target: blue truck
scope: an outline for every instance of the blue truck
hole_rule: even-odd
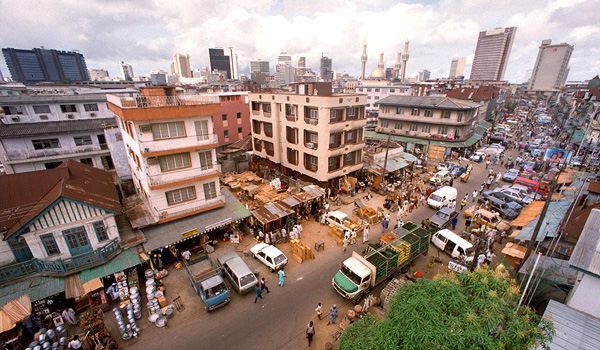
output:
[[[209,259],[205,259],[188,263],[184,261],[183,264],[192,285],[197,294],[200,296],[205,305],[205,309],[209,312],[226,305],[230,300],[230,291],[224,281],[220,268],[216,268]]]

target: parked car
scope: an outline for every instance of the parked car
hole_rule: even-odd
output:
[[[443,207],[430,217],[428,221],[429,226],[436,229],[443,229],[449,226],[454,217],[455,217],[459,214],[455,210],[448,207]]]
[[[259,243],[250,248],[250,250],[254,257],[256,258],[268,267],[271,272],[277,271],[281,269],[287,264],[288,260],[286,256],[276,247],[265,243]]]
[[[518,203],[521,205],[527,205],[533,201],[533,197],[528,194],[524,193],[519,190],[514,188],[509,187],[507,188],[503,188],[494,190],[495,192],[500,194],[499,197],[500,198],[508,199]]]
[[[522,208],[522,206],[517,203],[513,201],[506,201],[498,197],[495,192],[489,191],[485,191],[483,198],[480,199],[480,202],[485,202],[486,200],[489,204],[491,209],[499,213],[501,217],[510,220],[516,218],[519,214]]]
[[[509,169],[509,170],[505,172],[502,176],[502,180],[505,181],[510,182],[512,183],[519,175],[519,170],[517,169]]]
[[[461,165],[453,165],[450,169],[450,174],[455,178],[459,177],[461,175],[466,172],[466,167]]]
[[[444,170],[448,171],[450,168],[451,167],[449,163],[445,162],[441,162],[436,166],[436,170],[440,171]]]
[[[543,150],[538,148],[534,148],[536,149],[531,149],[530,153],[532,157],[537,157],[543,154]]]
[[[448,178],[449,172],[448,170],[439,170],[434,176],[429,179],[429,183],[433,185],[438,185],[446,183]]]
[[[505,232],[510,231],[511,225],[508,221],[504,220],[500,217],[499,213],[483,209],[479,209],[475,211],[476,206],[471,206],[464,211],[464,217],[473,217],[473,222],[480,225],[485,224],[489,228],[495,228],[501,232]]]
[[[471,155],[469,159],[473,161],[478,163],[483,161],[485,154],[486,153],[477,151],[472,155]]]

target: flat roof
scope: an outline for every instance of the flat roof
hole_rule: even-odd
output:
[[[29,95],[25,94],[13,96],[0,96],[0,104],[4,105],[29,104],[45,104],[75,102],[107,102],[106,93],[115,93],[112,91],[108,91],[103,93],[93,93],[71,94],[67,94],[47,95],[43,94],[37,95]]]
[[[0,121],[0,138],[18,138],[26,136],[34,136],[69,133],[74,133],[90,131],[101,131],[107,128],[116,127],[117,123],[114,117],[108,118],[86,119],[79,119],[60,121],[53,121],[29,123],[17,123],[5,124]]]

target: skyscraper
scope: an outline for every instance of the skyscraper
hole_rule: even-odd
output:
[[[179,78],[183,77],[188,78],[192,78],[192,73],[190,63],[190,55],[186,54],[174,53],[173,60],[171,68],[173,74],[177,75]]]
[[[250,68],[251,74],[254,73],[259,73],[268,74],[270,73],[270,69],[269,62],[267,61],[258,60],[256,61],[251,61],[250,64]]]
[[[3,48],[2,51],[7,65],[13,81],[17,81],[25,83],[48,82],[63,82],[86,81],[90,80],[84,56],[78,52],[54,50],[54,49],[35,48],[31,50],[8,48]]]
[[[568,73],[568,66],[574,47],[566,43],[552,44],[550,39],[542,41],[540,46],[534,68],[529,81],[528,89],[536,91],[549,91],[558,89],[564,86]]]
[[[333,78],[332,63],[332,59],[327,57],[328,56],[322,56],[320,60],[320,74],[321,78],[325,81],[329,81]]]
[[[237,54],[232,47],[228,47],[225,51],[226,54],[229,58],[229,62],[231,75],[230,79],[238,80],[239,78],[238,63],[238,58]]]
[[[425,69],[425,70],[420,71],[418,74],[418,81],[421,82],[426,81],[430,79],[431,72],[430,71]]]
[[[121,60],[120,65],[121,75],[123,80],[128,81],[132,81],[134,76],[132,65],[128,64]]]
[[[466,58],[464,57],[456,57],[452,59],[451,64],[449,76],[449,78],[455,78],[464,76],[464,70]]]
[[[299,57],[298,62],[298,68],[306,68],[306,58],[304,57]]]
[[[224,49],[220,48],[209,48],[209,56],[210,66],[211,72],[217,70],[225,73],[225,77],[228,79],[232,79],[232,75],[231,68],[230,59],[228,55],[225,55]]]
[[[286,53],[287,52],[283,52],[279,55],[278,60],[278,64],[284,64],[291,65],[292,60],[291,56]]]
[[[510,27],[508,28],[498,28],[491,30],[479,32],[479,35],[470,77],[471,80],[481,80],[498,81],[503,80],[510,53],[516,32],[517,27]]]

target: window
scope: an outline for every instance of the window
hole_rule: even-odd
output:
[[[421,131],[425,133],[430,133],[431,129],[431,126],[429,125],[422,125],[421,127]]]
[[[77,110],[76,105],[72,104],[68,104],[70,105],[60,105],[61,111],[63,113],[70,113],[77,112]]]
[[[296,115],[296,111],[297,107],[296,105],[286,104],[285,106],[286,116],[294,116]]]
[[[241,112],[237,112],[236,115],[236,119],[241,119]]]
[[[342,133],[340,132],[338,133],[334,133],[330,134],[329,139],[329,149],[334,149],[339,147],[342,146]]]
[[[252,111],[259,111],[260,109],[260,103],[255,101],[254,100],[251,104]]]
[[[362,92],[363,90],[363,88],[358,88],[358,90],[357,88],[358,92]]]
[[[395,91],[396,90],[392,88],[390,89],[389,90],[390,93],[394,93]]]
[[[367,95],[367,99],[370,100],[371,98],[370,94],[368,97]]]
[[[395,129],[401,130],[402,128],[402,123],[400,122],[395,122]]]
[[[448,132],[448,127],[444,126],[440,126],[439,128],[438,126],[438,133],[444,135],[446,135]]]
[[[202,170],[207,170],[213,168],[213,162],[212,151],[204,151],[197,153],[199,154],[199,158]]]
[[[424,112],[424,116],[427,117],[432,117],[433,113],[432,114],[432,110],[425,110]]]
[[[103,221],[93,222],[93,227],[99,242],[105,241],[109,239],[107,231]]]
[[[343,120],[343,110],[337,109],[334,109],[330,110],[330,123],[334,123],[339,122]]]
[[[417,131],[418,129],[418,124],[410,124],[409,129],[411,131]]]
[[[356,107],[350,107],[352,108],[347,108],[346,112],[347,116],[347,119],[356,119],[358,115]]]
[[[341,156],[333,156],[328,158],[328,171],[330,172],[338,170],[341,168]]]
[[[52,162],[44,163],[45,169],[53,169],[57,167],[62,164],[62,161],[57,161],[59,162]]]
[[[357,164],[361,161],[361,152],[362,151],[358,150],[357,151],[351,152],[343,156],[343,165],[345,166],[349,166]]]
[[[252,124],[253,133],[258,134],[262,133],[261,132],[261,122],[257,121],[258,120],[254,120],[253,119]]]
[[[374,99],[377,100],[381,97],[378,96],[375,96]]]
[[[224,135],[223,133],[225,139],[229,138],[229,132],[228,130],[224,130]]]
[[[87,112],[92,112],[99,111],[98,105],[96,104],[84,104],[84,110]]]
[[[55,138],[51,139],[44,139],[32,140],[32,143],[35,150],[46,149],[57,148],[61,148],[60,143],[58,138]]]
[[[308,154],[304,153],[304,164],[306,169],[315,172],[318,170],[318,158],[315,156]]]
[[[262,140],[261,140],[254,138],[254,143],[253,141],[254,146],[254,150],[259,151],[259,152],[262,151]]]
[[[294,165],[298,165],[298,151],[290,148],[287,148],[287,159],[290,164]]]
[[[309,144],[312,144],[313,147],[312,148],[316,149],[318,142],[318,134],[314,132],[312,132],[305,130],[304,133],[304,140],[305,146],[309,147]]]
[[[222,117],[222,121],[227,121],[227,114],[223,114]]]
[[[292,144],[297,144],[298,142],[298,129],[296,128],[291,127],[287,126],[286,129],[286,141]]]
[[[374,92],[380,92],[380,89],[379,88],[375,88]]]
[[[414,116],[419,116],[420,114],[420,110],[416,108],[413,108],[411,112],[411,115]]]
[[[208,125],[208,120],[202,120],[198,121],[194,122],[197,140],[208,140],[210,137]],[[184,135],[185,137],[185,130],[183,130]]]
[[[388,120],[380,120],[380,123],[381,127],[386,128],[390,125],[389,124]]]
[[[269,103],[263,103],[262,106],[263,112],[266,113],[271,113],[271,104]]]
[[[156,140],[168,139],[175,138],[184,137],[186,136],[184,122],[180,121],[181,122],[170,122],[166,123],[152,124],[152,129],[153,139]]]
[[[266,136],[269,137],[273,137],[273,130],[272,123],[264,123],[264,131]]]
[[[74,142],[76,146],[91,145],[92,143],[92,141],[91,136],[87,135],[83,136],[74,137]]]
[[[40,114],[51,113],[49,105],[34,105],[33,108],[35,114]]]
[[[165,192],[166,197],[168,205],[173,205],[192,200],[196,199],[196,191],[194,185],[189,187],[183,188],[171,191]]]
[[[180,153],[176,154],[158,157],[159,163],[161,170],[161,172],[165,172],[179,169],[191,167],[191,161],[189,153]]]
[[[2,108],[4,112],[4,114],[9,115],[22,115],[23,113],[23,107],[21,106],[3,106]]]
[[[358,143],[359,139],[359,129],[353,129],[355,130],[346,131],[345,134],[345,144],[353,144]]]
[[[451,111],[445,110],[443,112],[442,110],[441,118],[449,119],[451,115]]]
[[[243,133],[243,128],[242,127],[238,127],[237,129],[238,133]]]
[[[274,147],[273,143],[265,141],[264,142],[265,150],[268,156],[274,156]]]
[[[93,166],[93,162],[92,158],[83,158],[79,160],[81,163],[86,165]]]
[[[371,92],[373,90],[371,88],[367,88],[367,92]]]
[[[400,107],[396,107],[396,114],[403,114],[403,109]]]
[[[41,120],[47,120],[49,119],[47,115],[40,115],[39,118]]]
[[[43,245],[48,256],[51,256],[60,255],[60,250],[52,233],[48,233],[40,236],[40,239]]]
[[[463,113],[462,111],[458,113],[458,117],[457,121],[459,122],[462,122],[462,120],[464,116],[464,111]]]
[[[216,187],[215,182],[209,182],[211,183],[207,183],[203,184],[204,194],[204,198],[207,199],[213,199],[217,197]]]

